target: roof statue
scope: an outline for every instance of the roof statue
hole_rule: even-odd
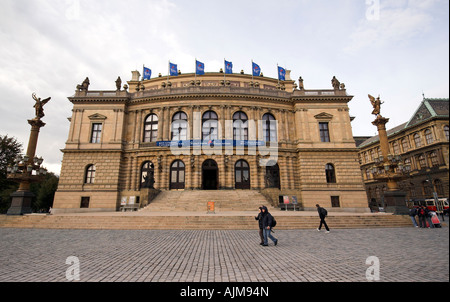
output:
[[[80,91],[87,91],[90,84],[89,78],[87,76],[86,78],[81,85],[77,85],[76,89]]]
[[[334,75],[331,81],[332,85],[335,90],[339,90],[340,88],[340,83]]]
[[[379,95],[375,100],[375,97],[374,97],[369,94],[368,96],[372,105],[374,109],[373,108],[372,114],[379,116],[380,114],[380,110],[381,104],[385,103],[381,101]]]
[[[36,116],[35,119],[38,120],[45,116],[43,106],[52,98],[50,97],[49,97],[41,101],[41,98],[36,97],[36,94],[34,93],[33,92],[32,96],[35,101],[36,101],[34,106],[33,107],[35,108],[35,112]]]

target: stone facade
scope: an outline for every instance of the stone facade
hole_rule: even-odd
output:
[[[92,91],[80,88],[69,99],[73,104],[70,128],[65,148],[59,185],[54,202],[54,211],[92,211],[117,210],[123,197],[136,196],[143,207],[154,194],[153,190],[191,190],[212,189],[227,190],[244,189],[259,190],[276,206],[283,195],[296,196],[303,209],[315,209],[316,202],[335,211],[368,211],[364,187],[359,168],[357,150],[352,133],[348,104],[352,97],[348,95],[343,85],[339,88],[319,90],[298,89],[288,72],[286,81],[240,74],[208,73],[204,75],[182,74],[175,77],[161,77],[140,81],[140,73],[133,71],[131,80],[121,89],[114,91]],[[193,145],[181,150],[177,145],[178,141]],[[215,126],[209,129],[205,126],[212,121]],[[268,168],[263,162],[271,158]],[[169,146],[173,138],[175,145]],[[250,145],[241,146],[242,142]]]
[[[406,193],[406,200],[411,201],[433,198],[433,192],[436,192],[439,198],[449,198],[449,99],[430,99],[424,98],[410,120],[387,131],[390,153],[394,155],[401,155],[402,165],[410,167],[409,172],[399,184],[400,190]],[[359,156],[368,199],[371,208],[376,209],[383,206],[383,194],[387,189],[386,183],[375,180],[370,170],[376,158],[380,156],[378,135],[368,139],[359,145]]]

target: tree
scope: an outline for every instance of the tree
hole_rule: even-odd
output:
[[[48,173],[45,177],[44,181],[40,183],[32,184],[31,190],[35,195],[32,205],[33,210],[36,212],[48,212],[49,208],[53,206],[53,202],[55,193],[57,189],[59,178],[53,173]]]
[[[6,213],[10,205],[11,201],[10,194],[17,190],[18,184],[14,182],[7,179],[7,166],[13,165],[15,160],[18,155],[22,153],[22,144],[18,142],[16,138],[12,137],[8,137],[8,135],[0,135],[0,213]]]

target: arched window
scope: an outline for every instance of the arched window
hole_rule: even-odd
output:
[[[179,111],[173,115],[172,122],[172,140],[174,141],[187,140],[187,133],[188,127],[187,116],[185,112]]]
[[[444,127],[444,133],[447,141],[449,141],[449,127],[450,126],[446,125]]]
[[[240,160],[236,162],[235,167],[235,188],[238,189],[250,189],[250,169],[248,163],[244,160]]]
[[[203,114],[202,119],[202,140],[204,141],[208,141],[217,140],[218,138],[218,118],[217,114],[213,111],[208,111]]]
[[[419,155],[418,159],[420,167],[420,169],[423,169],[427,167],[426,159],[424,155],[422,154],[420,155]]]
[[[336,183],[335,169],[333,164],[328,163],[325,168],[326,176],[327,183]]]
[[[432,166],[439,166],[439,160],[436,152],[434,151],[429,154],[430,161]]]
[[[400,150],[399,145],[397,141],[394,141],[392,145],[393,147],[393,151],[394,155],[398,155],[400,154]]]
[[[84,184],[93,184],[95,179],[95,174],[96,170],[95,165],[91,164],[86,167],[85,176]]]
[[[266,188],[276,188],[280,189],[280,173],[278,164],[270,161],[266,167],[265,184]]]
[[[185,166],[182,160],[175,160],[172,164],[170,168],[170,189],[184,189],[185,187]]]
[[[434,184],[435,190],[439,197],[440,196],[444,196],[444,188],[441,180],[440,179],[436,179],[434,182]]]
[[[143,188],[153,188],[154,182],[154,166],[152,162],[148,161],[147,161],[143,163],[141,170],[141,180],[140,187]]]
[[[410,158],[406,158],[404,161],[404,166],[406,171],[409,172],[410,172],[412,168],[411,164],[411,160]]]
[[[143,141],[146,142],[154,142],[157,140],[158,124],[158,118],[156,114],[151,114],[146,117],[146,118],[144,122],[144,134]]]
[[[422,184],[423,196],[426,198],[432,197],[432,188],[430,182],[427,180],[423,181]]]
[[[271,114],[269,113],[265,113],[262,118],[263,124],[263,133],[264,141],[267,142],[277,142],[277,125],[275,117]]]
[[[407,152],[409,150],[409,146],[408,142],[406,138],[403,138],[401,141],[402,146],[403,150],[403,152]]]
[[[239,111],[233,114],[233,140],[248,140],[248,119],[247,115],[243,112]]]
[[[426,129],[424,133],[425,133],[426,142],[428,145],[433,143],[433,138],[432,133],[430,129]]]
[[[422,145],[422,143],[420,135],[417,133],[415,134],[413,135],[415,136],[413,136],[416,147],[417,148],[421,147]]]

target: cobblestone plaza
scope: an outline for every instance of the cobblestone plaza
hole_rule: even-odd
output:
[[[379,282],[449,282],[449,228],[433,229],[410,228],[334,229],[328,234],[314,230],[277,230],[273,235],[280,240],[276,247],[270,242],[269,247],[260,247],[258,230],[231,230],[227,231],[197,230],[65,230],[0,228],[0,282],[66,282],[68,272],[73,264],[67,260],[74,256],[79,262],[79,281],[84,282],[282,282],[301,282],[305,281],[320,282],[367,282],[366,272],[372,266],[365,261],[372,256],[379,258]]]

